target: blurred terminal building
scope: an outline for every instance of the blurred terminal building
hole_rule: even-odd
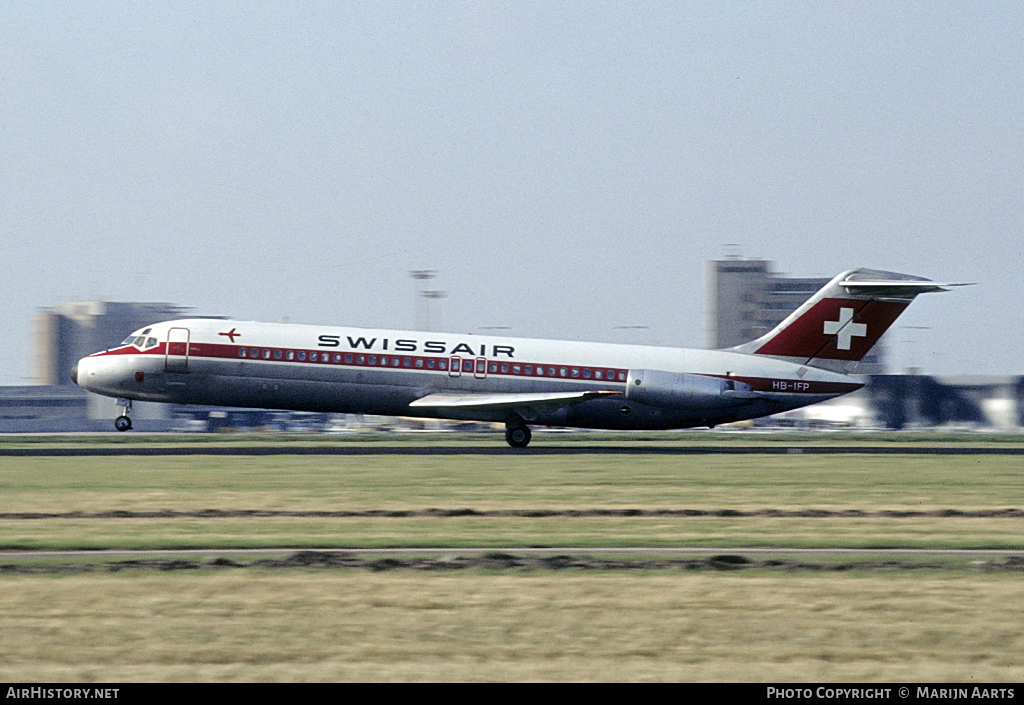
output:
[[[112,399],[85,392],[73,384],[68,373],[77,360],[93,352],[116,346],[131,332],[154,322],[194,316],[187,307],[164,303],[121,303],[101,301],[65,302],[52,309],[40,310],[34,320],[34,386],[0,387],[0,433],[41,433],[112,430],[118,409]],[[758,425],[833,428],[915,428],[943,426],[1016,430],[1024,423],[1024,376],[965,376],[937,378],[919,374],[888,374],[885,336],[853,372],[865,376],[866,388],[833,402],[758,421]],[[708,263],[707,280],[709,288],[708,327],[710,348],[725,348],[749,341],[768,331],[825,284],[828,278],[794,278],[775,273],[771,261],[729,257]],[[137,428],[151,431],[212,430],[228,426],[289,428],[307,431],[346,425],[326,415],[136,403],[132,412]]]
[[[132,332],[154,322],[184,317],[189,312],[188,308],[166,303],[124,303],[100,301],[61,302],[56,308],[40,310],[33,319],[33,375],[36,385],[0,388],[0,432],[46,432],[108,430],[117,410],[113,399],[85,392],[75,385],[70,378],[70,370],[81,357],[118,345]],[[154,423],[154,430],[167,430],[174,425],[164,405],[136,403],[132,415]]]
[[[784,276],[773,272],[771,261],[734,257],[708,263],[708,275],[710,312],[709,319],[709,348],[717,349],[733,347],[755,339],[767,333],[829,282],[832,278],[797,278]],[[865,375],[885,373],[885,335],[851,373]]]

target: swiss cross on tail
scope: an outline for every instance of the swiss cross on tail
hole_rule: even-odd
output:
[[[771,331],[757,340],[731,349],[737,352],[776,357],[819,367],[839,368],[862,359],[918,294],[943,291],[962,284],[939,284],[919,277],[875,270],[859,269],[845,272],[836,277]]]
[[[851,323],[854,315],[854,309],[845,307],[840,309],[840,316],[838,321],[825,321],[823,334],[828,335],[838,334],[837,341],[837,348],[840,350],[850,350],[853,336],[867,336],[867,325],[860,323]]]

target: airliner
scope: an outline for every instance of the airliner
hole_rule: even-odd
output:
[[[708,427],[780,413],[847,394],[864,385],[846,372],[861,359],[918,294],[945,291],[962,284],[940,284],[921,277],[857,268],[839,274],[767,334],[745,344],[720,351],[406,331],[250,322],[220,319],[187,319],[156,323],[132,333],[119,346],[81,358],[71,371],[73,382],[92,392],[113,397],[124,410],[114,421],[117,431],[130,430],[132,401],[437,418],[504,423],[509,446],[525,448],[531,440],[531,425],[627,430]]]

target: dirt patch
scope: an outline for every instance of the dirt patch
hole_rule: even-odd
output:
[[[185,518],[219,519],[284,517],[289,518],[412,518],[511,517],[534,518],[555,517],[578,518],[609,517],[675,517],[692,518],[709,517],[748,518],[762,517],[785,518],[886,518],[890,519],[915,518],[1024,518],[1024,509],[1012,508],[977,510],[940,509],[927,511],[907,510],[881,510],[877,511],[804,509],[784,510],[770,508],[746,511],[725,508],[708,510],[692,509],[569,509],[561,510],[539,509],[480,510],[469,508],[442,509],[429,508],[418,510],[316,510],[312,511],[203,509],[192,511],[159,510],[151,511],[116,510],[92,512],[0,512],[0,520],[79,519],[162,519]]]
[[[700,558],[633,558],[625,557],[605,558],[582,554],[564,554],[541,556],[494,552],[475,555],[448,555],[437,557],[374,557],[336,551],[301,551],[279,559],[237,560],[225,557],[202,560],[152,559],[65,563],[48,565],[0,564],[0,574],[84,573],[89,572],[269,569],[309,569],[391,571],[395,570],[456,571],[473,569],[533,571],[542,570],[625,571],[734,571],[760,569],[789,572],[796,571],[832,572],[856,571],[939,570],[963,570],[993,572],[1024,572],[1024,557],[1016,556],[979,560],[957,565],[946,562],[913,560],[850,561],[846,562],[810,561],[773,558],[754,559],[732,553]]]

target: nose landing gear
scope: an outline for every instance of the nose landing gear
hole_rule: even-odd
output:
[[[123,407],[122,413],[115,419],[114,424],[117,431],[122,432],[129,431],[132,427],[132,422],[129,414],[131,410],[132,406],[131,400],[125,399],[117,399],[117,405]]]

